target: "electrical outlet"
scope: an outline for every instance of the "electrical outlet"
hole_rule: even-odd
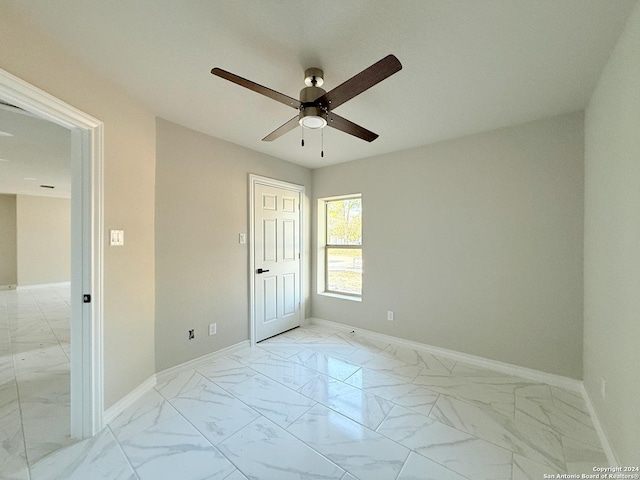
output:
[[[194,329],[190,329],[188,332],[188,339],[191,340],[195,338],[195,336]]]
[[[601,396],[604,399],[606,399],[606,381],[604,377],[602,377],[601,380],[600,390]]]
[[[394,312],[392,311],[388,311],[387,314],[387,320],[390,321],[394,321]]]
[[[209,335],[215,335],[217,332],[217,323],[210,323],[209,326]]]

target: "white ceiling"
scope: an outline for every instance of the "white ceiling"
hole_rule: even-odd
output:
[[[0,134],[0,194],[16,194],[70,198],[70,179],[71,135],[69,130],[48,121],[38,118],[16,108],[0,104],[0,131],[12,134],[9,136]],[[42,188],[41,185],[55,186],[54,189]]]
[[[201,1],[149,0],[117,1],[91,0],[3,0],[3,8],[14,9],[80,61],[116,82],[160,117],[246,147],[313,168],[394,151],[582,109],[586,103],[636,0],[349,0],[283,0]],[[325,129],[325,159],[320,159],[320,132],[305,134],[306,147],[301,148],[299,128],[271,143],[260,139],[296,114],[292,109],[209,74],[214,65],[296,98],[302,87],[305,67],[322,67],[328,91],[391,52],[403,63],[403,70],[338,108],[336,113],[381,135],[371,144],[332,129]]]

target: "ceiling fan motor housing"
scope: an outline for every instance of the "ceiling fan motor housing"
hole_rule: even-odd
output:
[[[324,89],[316,86],[310,86],[303,88],[300,92],[300,101],[302,104],[300,108],[299,119],[300,126],[313,129],[322,128],[327,125],[327,113],[326,109],[316,103],[315,101],[326,93]]]

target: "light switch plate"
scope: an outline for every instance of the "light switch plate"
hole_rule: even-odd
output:
[[[123,246],[124,244],[124,231],[122,230],[110,230],[110,246]]]
[[[239,236],[239,244],[246,244],[246,234],[244,233],[240,233]]]

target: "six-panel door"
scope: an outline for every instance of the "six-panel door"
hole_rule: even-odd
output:
[[[300,213],[300,192],[256,183],[254,193],[254,253],[255,317],[256,341],[260,341],[300,325],[300,235],[299,231]]]

